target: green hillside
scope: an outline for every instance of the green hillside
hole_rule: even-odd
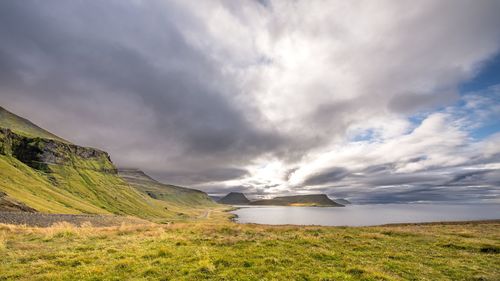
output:
[[[18,134],[30,137],[38,137],[42,138],[58,140],[62,142],[67,142],[67,141],[39,127],[28,120],[12,113],[0,106],[0,128],[7,128]]]
[[[14,126],[0,129],[0,191],[3,195],[1,202],[4,207],[8,205],[11,210],[16,206],[26,206],[40,212],[73,214],[78,213],[131,215],[154,220],[175,219],[200,216],[203,212],[203,207],[214,203],[203,193],[198,191],[179,197],[175,204],[170,201],[157,200],[133,187],[119,176],[107,153],[96,149],[79,146],[63,141],[26,120],[18,117],[2,109],[0,124]],[[185,210],[180,215],[179,209]]]

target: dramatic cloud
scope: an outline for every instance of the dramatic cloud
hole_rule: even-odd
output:
[[[396,202],[442,200],[500,201],[500,137],[497,124],[500,117],[500,85],[466,93],[460,90],[463,83],[472,80],[500,50],[500,2],[495,0],[459,1],[162,1],[117,0],[99,1],[27,1],[5,0],[0,5],[0,104],[73,142],[106,149],[118,165],[138,167],[165,181],[193,186],[217,194],[238,190],[254,196],[321,192],[362,202]],[[486,126],[493,128],[488,135],[480,131]]]

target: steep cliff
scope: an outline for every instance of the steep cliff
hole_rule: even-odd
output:
[[[58,165],[71,166],[77,168],[87,169],[116,174],[116,170],[113,165],[108,154],[105,152],[97,149],[79,146],[73,144],[52,139],[48,139],[37,137],[32,138],[15,133],[11,130],[6,128],[0,128],[0,154],[11,156],[31,167],[35,169],[46,171],[50,171],[49,165]]]

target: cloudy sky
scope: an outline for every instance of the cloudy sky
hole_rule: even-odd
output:
[[[106,150],[118,166],[139,168],[166,182],[194,187],[213,194],[241,191],[252,197],[312,193],[324,193],[362,203],[436,201],[500,202],[500,16],[500,1],[496,0],[286,1],[224,1],[108,0],[104,1],[70,0],[2,0],[0,4],[0,105],[73,142]]]

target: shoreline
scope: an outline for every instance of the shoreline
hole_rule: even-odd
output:
[[[487,224],[491,224],[500,223],[500,218],[494,219],[464,220],[451,221],[419,222],[397,223],[392,223],[372,225],[362,225],[358,226],[342,225],[331,225],[309,224],[274,224],[252,223],[242,223],[237,221],[238,215],[234,214],[236,217],[230,219],[235,223],[245,225],[254,225],[265,226],[278,227],[282,226],[291,227],[316,227],[339,228],[354,228],[377,227],[390,227],[413,226],[440,225],[468,225]]]
[[[370,227],[389,226],[409,226],[430,225],[458,225],[479,224],[491,224],[500,223],[500,218],[496,219],[491,219],[483,220],[485,219],[475,220],[469,220],[465,221],[461,220],[457,221],[446,221],[428,222],[406,223],[392,223],[373,226]]]

